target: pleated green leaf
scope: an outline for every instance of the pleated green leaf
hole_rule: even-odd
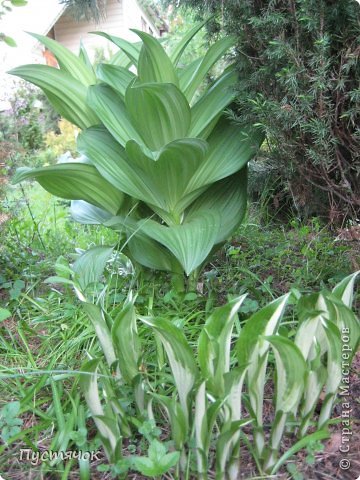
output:
[[[180,90],[184,93],[186,87],[189,83],[202,62],[203,57],[199,57],[187,65],[183,67],[179,68],[177,68],[177,74],[179,78],[179,82]]]
[[[83,291],[90,285],[93,285],[99,282],[104,272],[106,264],[113,252],[114,248],[113,247],[98,246],[90,248],[77,258],[73,265],[73,269],[76,273],[78,282]]]
[[[94,74],[95,75],[93,66],[86,49],[84,46],[82,40],[80,43],[79,57],[89,70],[91,70]]]
[[[117,141],[102,127],[94,127],[82,132],[77,141],[78,150],[86,155],[93,163],[104,178],[121,191],[137,199],[153,204],[157,205],[161,208],[166,207],[162,197],[158,194],[157,190],[151,179],[146,177],[137,165],[130,162],[125,151]]]
[[[42,89],[58,113],[71,122],[83,129],[99,123],[98,117],[88,105],[86,101],[87,89],[84,85],[69,74],[58,69],[44,65],[25,65],[13,69],[8,72],[34,84]]]
[[[137,66],[139,58],[141,46],[141,43],[132,43],[119,37],[102,32],[93,31],[88,33],[101,36],[112,42],[122,50],[133,64]]]
[[[170,250],[180,263],[187,275],[188,275],[201,264],[210,252],[215,243],[221,223],[220,218],[217,212],[207,211],[203,211],[197,216],[194,215],[188,222],[181,225],[170,227],[163,226],[152,220],[145,220],[140,223],[143,232]]]
[[[172,83],[178,86],[178,78],[173,64],[160,43],[156,38],[149,34],[135,29],[132,29],[141,39],[143,43],[140,53],[138,64],[138,76],[141,83],[150,83],[154,82],[167,83]]]
[[[165,247],[160,244],[143,233],[141,227],[138,222],[130,217],[120,217],[116,216],[109,220],[105,225],[120,232],[124,232],[128,235],[126,246],[128,248],[132,258],[137,262],[145,267],[158,270],[173,271],[179,271],[180,266],[176,260]]]
[[[126,146],[126,150],[131,161],[134,165],[138,166],[147,185],[154,187],[153,197],[158,197],[158,201],[153,203],[168,212],[182,213],[175,208],[181,200],[193,175],[205,158],[207,148],[207,144],[204,140],[189,138],[185,138],[180,140],[176,140],[168,144],[160,151],[157,159],[155,160],[146,155],[138,144],[134,141],[129,141]]]
[[[235,231],[242,221],[245,215],[247,206],[247,168],[244,169],[232,176],[219,181],[212,185],[193,202],[186,212],[186,218],[190,218],[204,210],[210,210],[218,212],[220,216],[220,227],[215,244],[220,243],[228,239],[231,234]]]
[[[134,139],[141,143],[141,138],[134,128],[131,122],[128,111],[125,106],[124,102],[119,94],[108,85],[100,84],[89,88],[88,96],[87,100],[92,109],[97,112],[98,116],[106,127],[117,141],[124,147],[129,139]]]
[[[127,69],[123,67],[117,65],[105,64],[99,64],[97,68],[97,74],[98,78],[109,85],[117,91],[121,96],[124,100],[126,90],[131,82],[135,77],[135,75]]]
[[[102,224],[109,220],[112,216],[110,213],[87,202],[82,200],[73,200],[71,203],[71,207],[70,211],[73,219],[79,223],[86,224]]]
[[[210,133],[207,128],[211,123],[229,104],[235,98],[235,93],[234,86],[236,83],[238,75],[235,70],[232,69],[221,76],[201,97],[191,109],[191,123],[189,136],[202,136],[206,130],[208,136]]]
[[[57,60],[61,70],[65,71],[84,85],[88,86],[97,82],[96,77],[92,69],[88,67],[85,62],[60,43],[48,37],[34,33],[29,33],[45,46],[49,50],[53,53]]]
[[[190,108],[184,96],[176,86],[170,83],[164,84],[157,84],[153,83],[129,87],[126,92],[125,101],[126,106],[133,124],[142,137],[146,145],[150,150],[157,151],[172,141],[187,137],[191,119]]]
[[[261,144],[263,140],[263,135],[259,130],[251,129],[242,129],[223,116],[207,140],[209,147],[206,159],[200,166],[189,183],[187,191],[191,191],[226,177],[242,169],[254,155]]]
[[[94,166],[82,163],[66,163],[53,166],[33,169],[26,168],[19,168],[13,178],[13,183],[18,183],[25,180],[34,179],[46,190],[56,196],[71,200],[84,200],[113,214],[117,213],[123,201],[124,195],[102,177]]]
[[[191,101],[195,93],[199,87],[209,71],[219,58],[223,56],[225,52],[231,48],[234,44],[234,37],[226,37],[220,40],[219,40],[211,46],[203,58],[200,64],[186,84],[183,85],[182,88],[188,101]]]
[[[205,24],[209,21],[210,18],[198,23],[185,34],[181,39],[175,46],[171,52],[169,56],[172,62],[176,67],[184,51],[190,42],[193,38]]]

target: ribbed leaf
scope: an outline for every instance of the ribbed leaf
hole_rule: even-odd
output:
[[[202,27],[209,21],[210,18],[198,23],[185,34],[177,43],[171,52],[169,56],[172,62],[176,67],[184,51],[189,43]]]
[[[125,40],[121,38],[116,36],[110,35],[104,32],[93,31],[88,33],[90,33],[101,36],[105,38],[113,43],[119,47],[127,56],[132,63],[136,66],[138,62],[140,52],[141,44],[139,43],[132,43]]]
[[[226,71],[200,98],[191,109],[191,123],[189,136],[203,136],[205,130],[208,136],[210,132],[207,128],[211,123],[231,102],[235,96],[235,92],[234,87],[237,81],[238,74],[233,68],[229,71]]]
[[[126,142],[132,138],[141,143],[141,138],[134,128],[129,117],[129,114],[121,97],[118,93],[109,86],[101,84],[89,88],[88,96],[87,100],[92,109],[97,112],[97,115],[116,140],[123,146],[125,146]]]
[[[140,348],[139,339],[137,331],[136,318],[134,306],[132,303],[128,303],[120,312],[115,319],[111,332],[112,341],[116,351],[120,370],[125,380],[131,384],[132,380],[139,374],[138,364],[140,356]]]
[[[141,49],[138,64],[138,76],[141,83],[149,83],[153,82],[168,83],[172,83],[178,86],[178,78],[173,65],[160,43],[156,38],[149,34],[138,30],[132,29],[141,39],[143,41],[143,45]]]
[[[91,321],[107,362],[110,367],[116,360],[116,356],[112,343],[111,335],[109,329],[107,325],[100,307],[91,303],[82,303],[83,308],[86,313]]]
[[[71,203],[71,208],[70,210],[72,218],[79,223],[86,224],[102,224],[109,220],[112,216],[110,213],[91,204],[85,201],[81,200],[73,200]]]
[[[94,71],[93,66],[86,49],[84,46],[83,42],[81,40],[80,44],[79,57],[81,60],[86,66],[86,67],[94,73]]]
[[[120,190],[137,199],[142,200],[151,204],[157,205],[161,208],[166,208],[162,195],[159,194],[156,187],[151,178],[146,177],[146,176],[137,165],[130,162],[124,148],[102,127],[93,127],[83,132],[78,138],[77,142],[78,150],[86,155],[96,167],[103,177]]]
[[[161,149],[156,160],[145,155],[141,147],[134,141],[129,141],[126,146],[126,150],[131,161],[135,165],[141,170],[141,175],[149,187],[154,189],[152,197],[157,199],[156,203],[153,201],[150,202],[168,212],[172,212],[176,210],[176,206],[181,200],[193,175],[205,158],[207,147],[207,143],[199,139],[187,138],[171,142]],[[185,205],[181,204],[180,214]]]
[[[127,246],[133,259],[140,264],[152,269],[170,271],[179,271],[180,266],[176,260],[165,247],[160,244],[143,233],[138,222],[129,217],[114,217],[105,224],[107,226],[121,232],[126,232],[128,237],[127,242]]]
[[[189,80],[186,85],[183,86],[183,90],[188,101],[191,101],[196,91],[202,82],[209,71],[216,62],[228,49],[234,45],[234,37],[226,37],[220,40],[219,40],[211,46],[203,58],[200,64],[193,74]]]
[[[181,68],[177,68],[177,72],[179,79],[179,83],[180,89],[183,93],[184,92],[186,87],[189,83],[195,72],[198,69],[203,57],[199,57],[187,65]]]
[[[43,65],[25,65],[20,67],[15,68],[8,72],[34,84],[42,89],[58,113],[62,116],[82,129],[99,123],[99,119],[92,109],[86,104],[87,89],[84,85],[69,74],[58,69]]]
[[[163,226],[152,220],[145,220],[140,223],[143,232],[169,249],[178,260],[188,275],[203,262],[211,250],[215,243],[221,223],[220,218],[217,212],[203,211],[197,216],[194,215],[188,222],[181,225],[170,227]]]
[[[96,83],[96,77],[92,69],[87,66],[81,59],[60,43],[48,37],[34,33],[29,33],[45,46],[49,50],[53,53],[57,60],[61,70],[65,71],[84,85],[88,86]]]
[[[207,140],[209,144],[206,160],[202,163],[189,184],[187,191],[191,191],[226,177],[238,171],[246,165],[248,161],[252,158],[263,141],[263,134],[257,130],[251,129],[241,129],[224,117],[219,122]]]
[[[127,69],[123,67],[117,65],[107,64],[98,64],[97,70],[97,74],[98,78],[109,85],[117,91],[121,96],[124,100],[126,90],[131,82],[135,77],[135,75]]]
[[[106,264],[113,252],[114,247],[98,246],[90,248],[74,261],[73,269],[76,273],[78,278],[78,282],[83,291],[89,286],[99,282],[103,274]]]
[[[190,108],[185,98],[179,89],[174,85],[169,83],[165,84],[154,84],[137,85],[128,88],[126,93],[125,100],[126,107],[129,113],[134,126],[140,132],[145,143],[148,148],[154,151],[160,150],[165,145],[175,140],[186,137],[190,126]]]
[[[94,166],[83,163],[67,163],[65,164],[58,164],[53,166],[33,169],[26,168],[26,167],[18,169],[13,179],[13,183],[18,183],[25,180],[34,179],[46,190],[56,196],[71,200],[84,200],[113,214],[117,213],[123,201],[124,195],[102,177]]]
[[[228,239],[231,234],[235,231],[242,221],[245,215],[247,206],[247,169],[245,168],[238,173],[213,184],[203,193],[197,198],[186,212],[186,218],[190,218],[204,210],[210,210],[218,212],[220,216],[220,227],[215,244],[220,243]],[[193,195],[190,194],[184,198],[183,202]]]
[[[168,357],[172,373],[179,397],[180,402],[186,418],[188,419],[189,409],[189,405],[188,401],[198,375],[198,371],[193,353],[182,331],[167,320],[158,318],[141,317],[141,320],[152,327],[159,335]]]

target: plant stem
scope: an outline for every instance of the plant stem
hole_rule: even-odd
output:
[[[197,289],[197,282],[199,274],[199,270],[197,269],[196,269],[189,275],[187,283],[187,291],[191,292],[195,292]]]

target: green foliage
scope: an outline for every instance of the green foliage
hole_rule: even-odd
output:
[[[274,193],[275,202],[291,203],[300,216],[324,215],[332,222],[341,222],[347,217],[357,218],[360,194],[359,171],[359,89],[359,72],[357,56],[360,10],[359,3],[353,0],[344,0],[333,2],[309,0],[272,2],[247,0],[243,1],[231,0],[227,2],[190,0],[180,0],[177,5],[193,7],[204,18],[210,13],[218,13],[218,24],[209,24],[210,33],[217,34],[221,28],[227,34],[234,34],[236,38],[236,65],[240,75],[240,79],[234,116],[240,123],[255,123],[262,127],[267,136],[268,144],[264,154],[276,168],[276,177],[280,178],[280,183]]]
[[[155,439],[150,443],[147,457],[135,456],[132,459],[132,464],[134,469],[141,472],[144,475],[148,477],[156,477],[165,473],[171,468],[175,466],[179,462],[180,452],[175,452],[167,453],[167,449],[162,443]]]
[[[172,54],[168,55],[158,40],[144,32],[136,31],[142,42],[141,49],[121,39],[101,33],[120,47],[130,63],[137,67],[137,76],[119,65],[100,65],[96,71],[103,83],[96,84],[92,67],[57,43],[45,37],[35,36],[53,51],[59,62],[60,69],[36,65],[19,67],[10,72],[40,86],[60,113],[83,130],[78,139],[78,150],[88,158],[87,162],[70,163],[32,170],[18,169],[13,182],[34,178],[48,191],[63,198],[75,200],[72,207],[73,215],[79,222],[101,223],[114,229],[126,238],[124,252],[135,261],[149,268],[170,271],[180,278],[182,270],[195,276],[211,255],[234,231],[243,218],[246,207],[246,165],[262,142],[262,134],[250,127],[239,129],[224,115],[224,110],[231,102],[234,96],[233,87],[237,77],[231,64],[196,98],[196,93],[213,66],[234,45],[232,36],[222,39],[212,45],[196,66],[177,67],[178,62],[189,41],[203,25],[199,25],[182,38]]]
[[[5,443],[7,440],[21,431],[21,427],[23,423],[22,419],[18,418],[20,410],[20,401],[14,401],[7,404],[0,409],[0,424],[1,438]]]
[[[301,296],[299,300],[288,294],[273,301],[251,316],[240,330],[236,314],[246,296],[240,297],[214,311],[205,322],[197,346],[197,361],[194,354],[193,346],[182,330],[163,317],[139,316],[139,320],[150,327],[166,352],[167,360],[159,373],[161,380],[154,386],[148,373],[151,369],[151,362],[144,365],[133,302],[129,301],[119,315],[129,318],[132,328],[124,328],[121,355],[117,353],[115,362],[110,354],[109,344],[104,348],[103,329],[98,337],[103,346],[109,369],[118,366],[114,382],[103,387],[112,398],[116,398],[117,382],[129,384],[133,390],[133,402],[138,416],[156,418],[158,407],[165,410],[171,430],[171,438],[178,453],[178,470],[187,470],[190,452],[195,448],[198,477],[205,480],[214,462],[215,478],[238,479],[240,443],[242,438],[254,457],[260,474],[275,474],[287,459],[302,449],[328,437],[327,428],[337,393],[341,384],[341,357],[342,335],[349,335],[350,361],[357,350],[360,338],[359,321],[351,310],[352,292],[357,272],[344,279],[333,290]],[[121,460],[116,435],[128,436],[134,420],[121,409],[111,408],[106,400],[102,402],[99,390],[100,359],[94,359],[84,364],[81,384],[86,400],[97,425],[110,462]],[[112,313],[103,310],[101,323],[111,329],[115,352],[118,324]],[[153,453],[132,465],[147,475],[160,475],[159,471],[151,470]],[[265,421],[264,394],[269,385],[274,390],[271,421]],[[298,322],[281,322],[289,301],[297,306]],[[236,322],[239,333],[235,343],[236,362],[231,352],[231,344],[235,340],[233,330]],[[284,436],[291,437],[292,445],[285,451],[281,451]],[[325,397],[318,416],[314,414],[324,387]],[[253,447],[242,429],[246,424],[252,433]],[[212,439],[215,427],[219,433],[212,442],[216,452],[215,459],[211,454]],[[131,362],[135,360],[133,373],[122,376]],[[310,433],[309,427],[315,427],[315,432]],[[173,393],[169,396],[167,392],[170,387]]]

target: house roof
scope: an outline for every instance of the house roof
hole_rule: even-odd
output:
[[[4,28],[6,34],[14,38],[18,46],[17,48],[11,48],[4,44],[4,42],[0,42],[0,75],[11,68],[21,64],[29,63],[29,59],[33,56],[31,54],[39,43],[25,32],[34,32],[46,35],[62,15],[66,9],[66,5],[59,3],[59,0],[28,0],[28,4],[21,8],[16,7],[10,12],[6,13]],[[139,5],[153,22],[156,27],[160,30],[167,31],[167,24],[162,18],[153,0],[137,0]]]

